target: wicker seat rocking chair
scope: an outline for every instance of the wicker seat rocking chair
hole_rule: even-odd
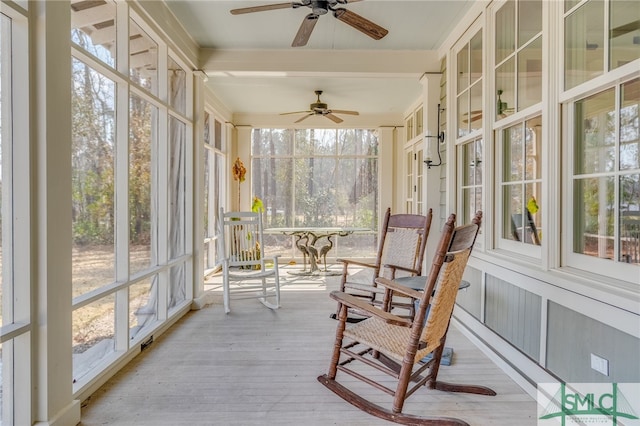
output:
[[[406,399],[422,386],[449,392],[463,392],[487,395],[497,395],[492,389],[483,386],[454,384],[437,381],[437,376],[458,288],[481,223],[482,213],[478,212],[471,224],[455,228],[455,214],[451,215],[446,223],[433,261],[424,292],[416,292],[383,277],[375,279],[377,283],[386,288],[386,292],[399,292],[418,299],[420,303],[413,321],[375,307],[363,300],[343,292],[333,291],[330,296],[341,305],[332,357],[328,374],[319,376],[318,380],[343,399],[364,411],[380,418],[402,424],[421,425],[468,425],[458,418],[434,416],[427,417],[403,413],[403,407]],[[390,410],[368,400],[337,381],[337,372],[348,374],[392,396],[393,404]],[[371,316],[363,321],[347,326],[347,308],[366,310]],[[385,379],[387,375],[395,379],[395,390],[390,388]],[[423,363],[424,357],[433,354],[430,361]],[[385,373],[380,380],[380,372]]]
[[[379,246],[375,261],[371,263],[350,259],[336,259],[343,264],[343,269],[340,286],[340,291],[365,300],[369,303],[389,310],[396,309],[408,310],[407,316],[414,317],[414,301],[403,297],[387,300],[383,298],[385,290],[374,281],[379,277],[393,279],[406,276],[421,275],[422,265],[433,214],[431,208],[426,215],[408,214],[392,214],[388,208],[383,221]],[[369,315],[356,308],[349,311],[357,316],[351,316],[349,320],[357,321]],[[338,310],[331,317],[337,320]],[[354,274],[350,273],[355,269],[361,269]],[[389,303],[392,306],[382,306]]]

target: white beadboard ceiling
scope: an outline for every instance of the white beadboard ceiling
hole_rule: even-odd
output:
[[[323,90],[322,101],[329,104],[329,108],[360,111],[361,117],[342,115],[345,126],[369,116],[401,116],[421,96],[422,86],[418,80],[424,72],[438,71],[441,66],[436,51],[473,4],[475,0],[445,0],[399,1],[365,0],[340,6],[360,15],[387,29],[389,34],[381,40],[374,40],[337,19],[330,13],[320,16],[306,47],[289,47],[303,19],[311,10],[307,7],[280,9],[232,16],[229,10],[283,2],[192,0],[165,0],[166,4],[202,49],[200,64],[209,77],[207,84],[223,104],[239,121],[274,116],[283,112],[307,110],[316,97],[313,90]],[[322,117],[313,117],[303,122],[309,126],[333,123]],[[293,123],[299,116],[283,116]]]

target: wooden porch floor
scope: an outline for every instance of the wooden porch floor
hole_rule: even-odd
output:
[[[219,277],[212,277],[208,290],[215,293],[215,303],[185,316],[82,404],[82,425],[147,425],[151,426],[206,425],[377,425],[390,424],[365,413],[347,403],[317,382],[316,377],[327,372],[336,324],[329,316],[336,306],[327,293],[338,287],[339,277],[313,278],[292,276],[283,271],[281,310],[271,311],[254,299],[232,300],[232,313],[225,315],[221,305]],[[536,402],[455,328],[451,327],[446,345],[454,348],[453,364],[440,369],[439,379],[452,382],[480,384],[492,387],[499,394],[495,397],[463,394],[453,394],[427,389],[420,390],[408,399],[404,412],[414,414],[458,417],[473,425],[536,425]],[[391,397],[371,387],[339,374],[337,378],[387,408],[391,408]]]

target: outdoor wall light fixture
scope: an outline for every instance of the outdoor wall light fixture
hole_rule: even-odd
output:
[[[437,138],[437,153],[438,161],[436,164],[431,157],[431,153],[430,144],[428,144],[427,155],[426,159],[424,161],[429,170],[433,166],[438,166],[442,165],[442,161],[440,149],[440,144],[444,143],[445,139],[445,135],[444,131],[440,131],[437,135],[425,135],[425,138]],[[437,123],[437,129],[440,129],[440,114],[444,110],[439,103],[437,107],[438,108]]]

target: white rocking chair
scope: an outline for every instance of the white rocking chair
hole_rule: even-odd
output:
[[[221,207],[219,219],[219,251],[222,255],[223,277],[223,297],[225,313],[230,313],[230,300],[233,294],[233,299],[257,298],[266,306],[271,309],[278,309],[280,305],[280,295],[278,261],[278,256],[265,257],[264,251],[262,219],[260,214],[255,212],[224,212]]]

